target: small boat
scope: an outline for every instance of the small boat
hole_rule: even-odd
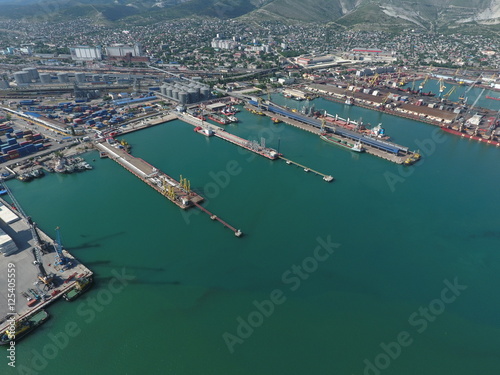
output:
[[[420,160],[421,156],[420,153],[416,152],[411,155],[405,160],[404,160],[403,164],[407,166],[413,165],[413,164],[419,160]]]
[[[29,182],[33,180],[34,176],[33,177],[31,173],[26,172],[18,176],[18,179],[23,182]]]
[[[0,345],[9,345],[11,341],[15,341],[16,343],[22,338],[49,319],[49,314],[44,310],[40,310],[32,315],[25,317],[14,323],[13,322],[14,327],[10,327],[0,334]]]
[[[281,122],[281,120],[275,117],[272,117],[271,120],[274,121],[272,122],[276,124]]]
[[[337,145],[355,152],[359,152],[359,153],[364,151],[364,149],[359,141],[354,143],[340,138],[333,135],[328,135],[324,134],[320,136],[320,138],[330,143]]]
[[[240,121],[239,120],[236,116],[232,115],[228,115],[227,117],[229,121],[234,122],[232,123],[236,123]]]
[[[87,276],[89,277],[83,277],[76,280],[76,285],[68,291],[63,294],[63,298],[67,301],[73,301],[90,288],[93,282],[93,280],[92,276]]]

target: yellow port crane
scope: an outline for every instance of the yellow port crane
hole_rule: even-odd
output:
[[[379,75],[377,72],[371,79],[369,82],[369,87],[373,87],[377,81],[379,77]]]
[[[442,77],[438,80],[439,84],[439,96],[441,96],[444,91],[446,87],[444,84],[444,78]]]
[[[448,99],[451,94],[456,90],[457,86],[453,86],[447,93],[442,95],[442,99]]]
[[[426,75],[425,79],[420,83],[419,87],[419,91],[422,92],[424,87],[428,80],[430,75],[428,75],[430,74]]]
[[[181,174],[180,179],[180,186],[185,192],[189,193],[190,191],[190,182],[187,178],[183,178]]]

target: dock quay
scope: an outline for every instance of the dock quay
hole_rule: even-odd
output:
[[[324,181],[329,182],[333,181],[334,179],[331,175],[327,175],[310,168],[286,158],[282,156],[278,157],[283,160],[288,164],[294,165],[299,167],[303,169],[306,172],[311,172],[322,177]]]
[[[127,134],[154,126],[158,125],[177,119],[177,117],[175,114],[163,113],[155,113],[154,115],[144,116],[146,117],[138,118],[134,119],[126,123],[120,127],[120,134]]]
[[[265,147],[265,144],[260,144],[255,141],[250,141],[229,133],[220,127],[211,125],[204,121],[188,114],[179,114],[177,118],[194,126],[196,131],[200,133],[208,136],[212,135],[243,148],[247,149],[247,150],[258,154],[271,160],[276,160],[280,154],[274,149]]]
[[[303,170],[307,172],[311,171],[317,175],[322,176],[324,181],[329,182],[334,180],[332,176],[324,174],[283,157],[284,156],[275,150],[270,148],[266,148],[264,145],[249,141],[226,132],[223,128],[211,125],[199,119],[189,115],[182,115],[178,118],[194,126],[197,132],[206,136],[216,136],[229,142],[237,145],[250,151],[254,152],[271,160],[283,159],[289,164],[300,166]]]
[[[154,167],[142,159],[133,156],[121,149],[115,147],[103,140],[95,144],[99,150],[106,153],[109,157],[146,183],[158,192],[166,197],[180,208],[185,209],[191,207],[192,203],[201,203],[204,199],[202,197],[190,190],[187,185],[178,181]]]
[[[36,223],[27,218],[20,207],[16,204],[17,210],[12,209],[11,204],[0,198],[0,229],[6,234],[3,236],[9,236],[16,247],[12,252],[3,252],[6,248],[2,247],[3,256],[0,256],[0,267],[5,271],[0,273],[0,285],[5,285],[0,292],[0,335],[9,327],[12,319],[18,321],[37,313],[50,305],[71,290],[79,287],[79,280],[86,278],[92,279],[94,273],[66,250],[61,248],[61,257],[55,249],[57,243],[48,235],[36,227]],[[50,282],[45,283],[46,279],[40,276],[42,272],[49,278]],[[43,251],[39,251],[41,243]],[[64,257],[64,264],[60,261]]]
[[[107,154],[113,160],[147,184],[182,209],[188,209],[192,207],[196,207],[209,215],[212,220],[216,220],[228,228],[232,230],[237,237],[242,236],[242,231],[235,228],[204,208],[199,204],[205,199],[191,190],[189,181],[181,176],[180,182],[154,167],[142,159],[134,157],[123,150],[115,147],[102,139],[96,143],[97,149]]]
[[[297,113],[291,111],[287,109],[270,102],[266,104],[258,103],[250,99],[249,105],[261,110],[266,115],[279,118],[283,122],[314,134],[319,135],[325,132],[334,132],[336,136],[346,141],[360,141],[363,145],[364,150],[368,153],[397,164],[403,164],[415,154],[407,148],[390,142],[368,137],[350,130],[324,123],[318,119]]]

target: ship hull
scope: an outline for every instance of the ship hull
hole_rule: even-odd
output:
[[[499,146],[500,146],[500,142],[491,140],[484,139],[484,138],[472,135],[465,133],[452,129],[444,127],[440,128],[446,132],[456,135],[457,135],[463,138],[471,139],[475,140],[492,145]]]
[[[347,142],[335,137],[321,135],[320,138],[325,141],[329,143],[334,144],[343,148],[347,149],[351,151],[358,152],[358,153],[363,152],[362,148],[357,147],[357,145],[352,143]]]

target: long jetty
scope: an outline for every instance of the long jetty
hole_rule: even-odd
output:
[[[235,236],[240,237],[243,233],[204,208],[199,204],[205,199],[190,189],[189,184],[186,180],[181,178],[180,182],[141,159],[128,154],[125,150],[115,147],[102,139],[96,142],[96,147],[102,152],[161,194],[182,209],[187,209],[193,207],[197,207],[210,216],[212,220],[216,220],[234,232]]]
[[[276,150],[259,145],[257,142],[252,142],[234,135],[226,132],[223,128],[209,124],[199,119],[189,115],[178,115],[179,119],[189,124],[193,125],[198,133],[208,136],[213,135],[234,144],[272,160],[283,159],[289,164],[293,164],[302,167],[306,173],[310,171],[317,175],[322,176],[324,181],[329,182],[333,181],[334,179],[331,175],[327,175],[305,166],[286,158]]]
[[[299,167],[303,169],[306,172],[310,172],[317,175],[321,176],[326,182],[330,182],[333,181],[333,177],[331,175],[327,175],[315,170],[293,161],[282,156],[278,157],[283,160],[288,164],[294,165]]]
[[[362,135],[347,129],[340,130],[341,126],[336,127],[327,123],[324,127],[334,131],[338,137],[347,141],[361,141],[366,152],[397,164],[402,164],[414,154],[406,148],[392,143],[379,140],[373,140]],[[323,132],[320,121],[292,111],[274,104],[261,105],[259,110],[269,117],[274,117],[279,119],[285,123],[320,136]],[[259,108],[259,104],[251,100],[248,105],[249,108]],[[394,152],[388,152],[385,148],[394,149]]]

